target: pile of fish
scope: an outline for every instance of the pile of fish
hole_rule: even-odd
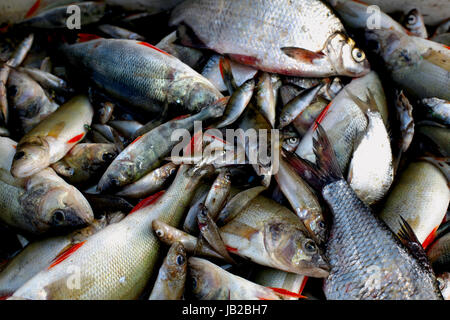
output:
[[[130,0],[83,1],[7,0],[0,1],[0,237],[0,300],[83,299],[187,299],[291,300],[306,299],[450,299],[449,163],[450,149],[450,2],[446,0],[413,1],[305,0]]]

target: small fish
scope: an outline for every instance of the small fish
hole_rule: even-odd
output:
[[[438,122],[448,126],[450,125],[450,102],[446,100],[435,98],[426,98],[421,101],[422,105],[427,108],[427,115],[430,120],[435,120]]]
[[[320,84],[312,88],[304,91],[285,105],[282,110],[280,116],[280,120],[279,129],[283,128],[290,124],[295,119],[310,105],[317,96],[318,92],[323,86],[323,84]]]
[[[71,99],[42,121],[25,135],[21,139],[17,147],[17,151],[11,168],[11,172],[14,177],[20,178],[29,176],[47,167],[63,158],[71,148],[80,142],[85,136],[87,131],[86,126],[90,126],[93,116],[93,108],[86,96],[79,95]]]
[[[150,295],[149,300],[181,300],[184,292],[187,272],[187,259],[186,250],[181,242],[175,242],[170,248],[159,271],[157,278]]]
[[[319,190],[332,211],[333,219],[329,238],[326,247],[326,255],[330,262],[331,270],[323,288],[327,299],[345,299],[349,300],[366,299],[430,299],[437,300],[442,299],[435,277],[430,267],[418,260],[416,253],[407,248],[404,243],[415,243],[413,239],[404,238],[405,242],[400,242],[395,234],[358,197],[342,176],[336,157],[329,140],[322,126],[318,123],[317,137],[314,141],[314,147],[317,158],[317,165],[303,160],[294,154],[287,154],[288,160],[298,173],[312,185]],[[389,279],[383,275],[390,274]]]
[[[232,124],[242,115],[250,101],[253,95],[255,87],[255,82],[252,78],[243,83],[232,95],[229,100],[225,111],[223,117],[220,122],[214,125],[214,127],[221,128]]]
[[[213,183],[209,192],[205,199],[204,204],[207,209],[210,216],[215,221],[222,208],[225,204],[228,197],[230,193],[231,185],[231,175],[228,169],[223,169],[219,174]]]
[[[198,225],[201,235],[209,244],[215,251],[225,258],[225,260],[235,265],[235,261],[231,257],[228,252],[220,234],[219,230],[217,226],[211,217],[207,208],[203,205],[202,205],[197,215]]]
[[[272,84],[272,79],[270,75],[266,72],[262,72],[258,77],[255,89],[255,96],[256,106],[266,118],[273,128],[275,127],[276,107],[276,100],[275,91]]]
[[[445,272],[449,272],[450,260],[450,233],[448,232],[442,236],[433,243],[430,246],[427,251],[427,254],[434,271],[438,274]]]
[[[288,299],[294,296],[298,298],[303,296],[285,290],[279,290],[262,286],[228,272],[214,264],[206,260],[194,257],[188,259],[189,272],[191,277],[191,290],[196,298],[202,300],[279,300]]]
[[[427,39],[428,37],[428,33],[425,25],[424,18],[420,11],[417,9],[412,9],[412,10],[408,12],[404,19],[403,24],[405,27],[410,33],[412,35],[422,38]]]
[[[146,39],[142,36],[136,33],[131,31],[114,25],[107,24],[103,24],[98,26],[98,29],[109,36],[116,39],[121,39],[138,40],[142,41]]]
[[[153,220],[152,225],[153,229],[159,240],[168,245],[172,245],[177,242],[181,242],[185,248],[188,253],[192,255],[198,255],[211,258],[220,259],[224,258],[214,250],[205,240],[201,238],[199,239],[191,235],[158,220]]]
[[[72,148],[61,160],[51,165],[52,168],[67,181],[72,184],[81,184],[92,181],[96,181],[111,162],[117,156],[118,152],[114,144],[80,143]]]
[[[119,188],[134,182],[138,180],[157,167],[162,158],[168,154],[180,141],[171,141],[172,132],[177,129],[185,129],[189,131],[194,130],[194,121],[203,121],[220,117],[224,111],[223,100],[218,102],[204,109],[198,113],[192,116],[173,120],[165,123],[138,138],[125,148],[114,160],[104,173],[98,184],[99,191],[104,192],[115,191]]]

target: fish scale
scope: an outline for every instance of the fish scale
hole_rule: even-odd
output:
[[[363,202],[359,200],[345,181],[339,180],[324,187],[322,193],[325,199],[333,210],[333,224],[327,246],[326,254],[332,267],[330,273],[324,284],[324,289],[327,299],[440,299],[436,286],[434,276],[426,273],[419,264],[399,242],[385,224],[378,219]]]
[[[199,1],[185,1],[174,9],[169,24],[174,25],[184,23],[194,30],[195,35],[208,47],[222,54],[236,54],[251,57],[247,64],[251,64],[265,71],[296,75],[313,75],[319,67],[310,62],[294,59],[285,54],[280,48],[291,47],[304,49],[312,53],[319,52],[325,49],[328,40],[336,33],[345,33],[342,23],[323,2],[316,0],[293,1],[279,0],[264,0],[256,2],[248,0],[227,1],[223,0],[201,0]],[[328,74],[337,70],[327,70]],[[319,64],[324,64],[322,60]]]
[[[187,190],[194,190],[201,178],[201,174],[195,174],[191,177],[187,173],[190,167],[184,165],[179,170],[174,182],[166,193],[155,203],[133,213],[120,222],[109,226],[91,237],[76,251],[68,258],[49,270],[42,271],[28,282],[13,295],[17,297],[36,299],[136,299],[143,290],[152,274],[159,254],[160,242],[152,231],[151,224],[154,219],[158,219],[172,226],[178,225],[194,193]],[[80,274],[80,289],[71,289],[67,287],[66,283],[70,274],[66,271],[78,266]]]

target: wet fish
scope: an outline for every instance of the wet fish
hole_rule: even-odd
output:
[[[163,263],[163,264],[159,270],[158,276],[151,292],[149,300],[181,300],[184,292],[187,270],[187,257],[186,250],[181,242],[176,242],[171,246]]]
[[[59,105],[50,99],[41,86],[34,80],[27,75],[11,69],[9,76],[7,86],[7,93],[10,107],[13,114],[19,118],[23,132],[27,133],[44,119],[58,109]]]
[[[230,170],[224,169],[219,174],[212,184],[211,188],[206,197],[204,203],[212,220],[216,220],[217,217],[227,200],[230,193],[231,185],[231,175]]]
[[[410,251],[397,237],[358,197],[342,176],[337,160],[329,140],[323,128],[319,124],[314,146],[317,157],[317,165],[302,160],[293,153],[288,156],[290,162],[299,173],[319,190],[333,213],[333,222],[327,244],[326,255],[330,262],[331,270],[323,288],[327,299],[390,299],[442,299],[435,277],[430,268],[417,259],[417,252]],[[414,241],[405,235],[404,240],[410,244]],[[389,273],[388,279],[384,276]]]
[[[155,45],[158,48],[172,55],[178,59],[192,68],[196,68],[204,58],[203,53],[199,50],[193,48],[182,46],[178,44],[179,40],[177,36],[176,31],[174,31],[168,35]]]
[[[286,290],[301,295],[304,287],[306,284],[308,277],[282,271],[266,267],[260,267],[256,272],[254,279],[255,283],[259,284],[266,287],[276,288]],[[297,300],[300,298],[292,297],[291,300]]]
[[[320,84],[312,88],[305,90],[296,97],[287,103],[283,108],[280,115],[280,121],[279,128],[283,128],[288,125],[298,117],[313,101],[316,98],[319,91],[324,85]]]
[[[325,221],[321,206],[316,196],[307,183],[302,180],[284,159],[280,159],[279,171],[275,175],[275,177],[281,190],[288,200],[297,215],[304,224],[310,234],[319,245],[325,243],[327,236],[328,225]]]
[[[446,234],[437,239],[434,243],[430,245],[429,249],[427,250],[427,254],[429,258],[432,265],[434,271],[438,274],[445,272],[450,272],[450,234],[448,231]]]
[[[114,25],[107,24],[103,24],[99,26],[98,25],[98,29],[109,36],[116,39],[142,40],[141,41],[145,40],[146,39],[142,36],[136,33],[131,31]]]
[[[184,24],[190,27],[198,43],[221,54],[226,54],[234,60],[257,68],[265,71],[283,74],[305,76],[323,76],[336,75],[361,76],[369,72],[369,65],[362,50],[357,47],[353,40],[346,36],[344,28],[340,21],[322,1],[261,1],[256,3],[245,0],[231,1],[220,1],[202,0],[200,1],[185,1],[174,9],[169,24],[174,25]],[[195,40],[190,39],[184,40],[183,44],[195,44]]]
[[[223,241],[218,228],[214,221],[211,217],[207,208],[203,205],[202,205],[197,215],[198,225],[202,238],[206,239],[206,240],[212,248],[222,256],[230,263],[235,264],[235,261],[231,258]]]
[[[72,148],[61,160],[51,165],[52,168],[67,181],[72,184],[80,184],[92,181],[96,181],[107,167],[118,154],[116,147],[112,144],[104,144],[80,143]]]
[[[165,104],[177,108],[184,108],[194,113],[223,97],[217,89],[206,79],[176,58],[157,48],[147,43],[131,40],[107,39],[98,39],[66,46],[62,49],[68,61],[78,69],[83,71],[93,80],[95,84],[113,97],[146,112],[161,112]]]
[[[199,239],[191,235],[180,230],[170,226],[165,223],[158,220],[153,220],[152,225],[153,229],[159,240],[168,245],[172,245],[177,242],[181,242],[185,248],[188,253],[194,255],[198,255],[211,258],[220,259],[224,258],[219,254],[203,239]]]
[[[446,100],[435,98],[426,98],[421,101],[422,105],[427,108],[428,116],[431,120],[435,120],[445,125],[450,125],[450,102]]]
[[[272,78],[268,73],[262,72],[257,79],[255,91],[255,96],[256,106],[261,112],[274,129],[275,126],[276,108],[276,100],[275,91],[272,84]]]
[[[127,216],[121,221],[106,228],[90,237],[81,245],[71,250],[71,254],[50,269],[43,270],[26,283],[14,293],[13,297],[19,297],[27,299],[101,299],[135,299],[141,294],[153,272],[160,252],[160,243],[151,229],[152,220],[158,219],[173,226],[178,225],[192,197],[193,193],[201,178],[209,170],[194,170],[190,166],[182,165],[179,170],[174,182],[166,192],[147,206],[140,209]],[[68,279],[67,268],[78,266],[80,283],[79,289],[73,287]]]
[[[425,249],[428,246],[434,237],[437,229],[441,223],[446,213],[450,199],[450,192],[448,189],[446,177],[442,174],[440,170],[433,165],[424,161],[411,163],[401,174],[389,195],[379,216],[391,229],[395,234],[400,229],[399,218],[401,216],[408,222]]]
[[[66,250],[75,244],[83,241],[93,234],[106,227],[109,223],[108,219],[104,218],[94,221],[90,226],[73,232],[67,235],[52,237],[33,242],[28,245],[17,255],[10,261],[6,267],[0,274],[0,296],[12,295],[19,288],[36,274],[53,263],[66,252]]]
[[[12,162],[16,147],[16,143],[8,138],[1,138],[0,142],[3,153],[1,158],[2,164],[0,186],[0,205],[1,209],[0,220],[10,226],[34,234],[42,234],[50,230],[72,227],[79,227],[91,223],[93,219],[93,212],[88,202],[77,189],[69,185],[54,172],[51,168],[47,168],[36,174],[24,179],[16,179],[9,174],[9,170]]]
[[[121,196],[133,198],[142,198],[147,196],[160,190],[166,183],[169,178],[175,173],[178,166],[171,162],[170,162],[152,171],[137,181],[133,183],[126,186],[115,194]]]
[[[450,87],[450,50],[443,45],[429,40],[403,34],[393,30],[379,29],[374,29],[366,32],[366,37],[368,44],[376,53],[382,57],[388,69],[393,80],[412,96],[420,99],[433,97],[450,100],[450,92],[447,87]],[[420,77],[416,76],[420,73]]]
[[[16,177],[27,177],[41,170],[63,158],[69,150],[83,139],[87,131],[86,126],[90,126],[93,116],[93,109],[87,97],[80,95],[71,99],[42,121],[25,135],[21,139],[17,147],[17,151],[11,169],[12,175]]]
[[[204,121],[213,118],[219,118],[223,113],[224,109],[223,105],[220,101],[208,107],[196,114],[192,116],[167,122],[138,138],[120,153],[114,160],[103,175],[98,184],[99,191],[104,192],[110,191],[134,182],[138,180],[156,167],[157,167],[162,158],[168,154],[180,141],[171,141],[172,132],[177,129],[185,129],[192,132],[194,125],[194,121]]]
[[[293,212],[273,201],[259,195],[254,199],[232,220],[220,228],[220,234],[229,251],[235,254],[249,259],[258,264],[293,273],[315,277],[326,277],[328,273],[328,263],[324,259],[321,251],[303,224]]]
[[[191,283],[192,291],[196,298],[202,300],[280,300],[287,299],[293,296],[301,297],[300,295],[287,292],[282,290],[278,290],[274,288],[267,288],[240,277],[232,274],[212,263],[203,259],[192,257],[188,259],[189,270],[191,277]]]
[[[49,72],[44,71],[36,68],[28,67],[21,67],[16,69],[19,71],[26,74],[32,78],[40,84],[44,88],[48,90],[53,90],[59,93],[65,94],[73,92],[73,89],[69,87],[69,86],[65,80],[58,77]]]

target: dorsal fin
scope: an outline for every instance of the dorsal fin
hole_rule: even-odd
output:
[[[416,236],[413,230],[406,220],[400,215],[400,229],[397,234],[398,237],[403,244],[409,251],[418,261],[426,270],[432,273],[432,268],[425,251]]]

